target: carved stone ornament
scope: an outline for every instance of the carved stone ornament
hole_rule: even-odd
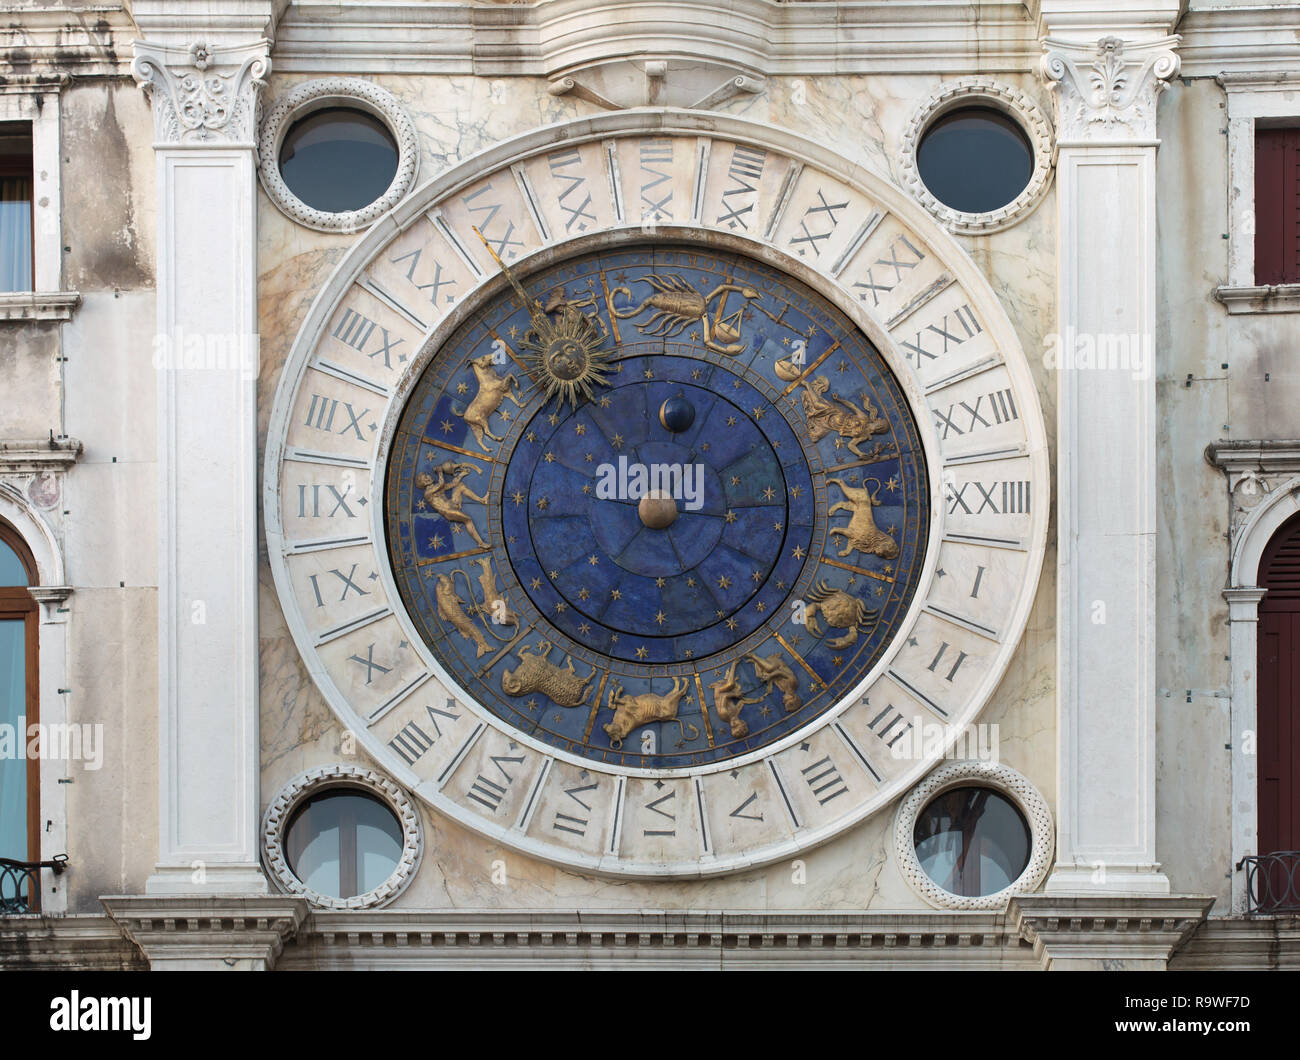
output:
[[[418,812],[405,791],[392,781],[375,771],[357,766],[332,765],[315,768],[301,774],[283,788],[267,809],[262,826],[263,859],[269,874],[286,893],[307,898],[315,907],[339,910],[377,908],[388,904],[400,894],[414,877],[423,855],[423,835]],[[284,849],[287,830],[296,810],[306,799],[326,791],[351,788],[377,797],[394,811],[401,825],[403,848],[397,867],[389,878],[376,889],[347,899],[324,895],[302,883],[289,866]]]
[[[298,85],[278,100],[265,116],[259,146],[259,174],[263,188],[277,208],[297,223],[320,231],[353,232],[366,228],[398,203],[414,185],[418,175],[420,152],[414,123],[406,109],[392,93],[365,79],[333,77],[309,81]],[[347,107],[367,112],[384,123],[398,146],[397,172],[383,195],[361,209],[335,213],[318,210],[304,203],[284,182],[279,171],[280,146],[286,133],[298,119],[316,110],[336,106]]]
[[[1026,778],[1010,767],[995,762],[959,761],[939,768],[911,790],[900,804],[894,823],[894,842],[898,866],[904,878],[916,893],[936,907],[960,910],[989,910],[1002,908],[1012,896],[1032,893],[1039,887],[1052,863],[1054,847],[1054,829],[1050,811],[1044,798]],[[1029,861],[1019,877],[1007,887],[990,895],[972,897],[953,894],[941,887],[925,872],[917,856],[913,839],[918,816],[935,797],[947,790],[965,786],[987,787],[1008,798],[1018,807],[1030,828],[1031,842]]]
[[[199,40],[186,48],[143,41],[136,42],[132,74],[151,101],[155,125],[155,143],[162,145],[188,144],[253,146],[256,139],[259,97],[270,69],[269,41],[261,40],[247,46],[217,46]]]
[[[1040,107],[1024,93],[987,77],[970,77],[943,84],[918,106],[905,130],[902,143],[901,176],[904,185],[918,201],[949,230],[966,234],[981,234],[998,231],[1016,223],[1033,211],[1048,187],[1055,158],[1051,123]],[[942,115],[964,106],[991,107],[1008,115],[1022,128],[1032,145],[1034,165],[1028,184],[1013,201],[996,210],[974,213],[955,210],[935,199],[921,178],[917,163],[917,150],[925,131]]]
[[[1156,105],[1158,95],[1180,69],[1180,59],[1175,50],[1181,38],[1172,36],[1141,43],[1127,42],[1109,35],[1088,46],[1047,38],[1041,68],[1045,81],[1058,91],[1058,138],[1059,142],[1133,140],[1154,140],[1156,136]]]

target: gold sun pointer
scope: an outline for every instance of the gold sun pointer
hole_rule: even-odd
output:
[[[529,313],[531,325],[524,333],[520,341],[526,368],[543,386],[548,400],[554,397],[576,409],[579,399],[591,400],[594,386],[609,386],[604,376],[608,369],[609,351],[602,349],[607,337],[603,323],[597,318],[589,316],[563,299],[555,300],[545,309],[538,300],[529,297],[520,283],[479,230],[476,226],[474,231],[500,268],[515,291],[521,305]],[[547,308],[557,311],[554,320],[548,315]]]

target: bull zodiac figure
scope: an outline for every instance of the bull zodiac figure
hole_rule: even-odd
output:
[[[481,449],[489,451],[484,438],[499,442],[503,439],[490,430],[490,416],[498,412],[503,402],[508,396],[517,407],[523,407],[524,401],[516,392],[520,387],[513,373],[502,376],[494,369],[493,354],[489,353],[467,361],[473,372],[478,386],[477,392],[461,417],[470,426]]]
[[[677,714],[679,704],[690,684],[685,678],[674,678],[672,691],[663,694],[643,693],[635,696],[625,694],[622,685],[616,681],[612,684],[607,702],[607,709],[614,710],[614,718],[602,727],[610,739],[610,747],[615,750],[621,749],[623,740],[635,729],[655,721],[676,721],[683,740],[695,740],[700,734],[695,724],[683,723]]]
[[[415,486],[422,491],[425,504],[449,523],[463,525],[479,547],[487,547],[470,516],[462,511],[465,498],[486,505],[486,498],[475,493],[463,482],[464,478],[473,473],[480,473],[481,469],[472,463],[448,460],[434,469],[435,474],[419,473],[414,480]]]
[[[860,633],[865,633],[876,623],[879,613],[878,609],[868,609],[863,601],[840,589],[832,588],[823,579],[809,595],[810,603],[806,611],[806,625],[811,635],[820,636],[822,632],[817,620],[819,611],[829,626],[846,629],[846,633],[827,642],[832,649],[841,649],[855,643]]]
[[[846,499],[828,508],[828,517],[842,510],[852,513],[848,527],[834,527],[828,530],[828,535],[837,535],[844,538],[844,547],[837,553],[841,558],[855,551],[879,556],[888,559],[896,557],[899,552],[898,545],[889,534],[877,528],[874,519],[873,508],[879,505],[880,481],[873,478],[864,481],[876,483],[876,490],[873,494],[866,486],[854,487],[837,478],[828,478],[826,483],[838,486]]]
[[[722,283],[707,295],[701,294],[678,274],[660,276],[651,274],[642,277],[655,291],[637,305],[618,308],[613,305],[614,296],[621,294],[630,302],[633,298],[630,288],[622,286],[610,290],[610,312],[618,319],[633,318],[648,308],[654,311],[647,322],[636,325],[641,333],[662,338],[675,337],[692,324],[699,323],[706,349],[732,356],[742,353],[746,349],[740,333],[745,305],[761,296],[752,286]],[[732,292],[740,292],[744,301],[735,313],[725,314],[728,296]],[[717,305],[711,321],[709,317],[709,306],[717,298]]]

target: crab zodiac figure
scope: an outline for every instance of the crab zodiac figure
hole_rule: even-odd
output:
[[[647,322],[636,325],[643,334],[666,338],[674,337],[696,322],[700,325],[705,347],[710,350],[732,356],[742,353],[745,348],[740,331],[746,304],[761,297],[756,288],[728,283],[720,284],[707,295],[702,295],[678,274],[660,276],[651,274],[642,277],[655,291],[639,304],[618,309],[613,303],[614,296],[621,294],[630,302],[633,298],[630,288],[622,286],[610,290],[610,311],[617,319],[630,319],[648,308],[654,311]],[[731,292],[740,292],[744,301],[735,313],[725,314],[727,301]],[[716,299],[718,304],[710,321],[708,306]]]
[[[453,525],[463,525],[479,547],[487,547],[471,517],[462,511],[465,498],[486,505],[486,498],[475,493],[463,482],[464,478],[473,473],[481,473],[481,468],[469,462],[457,462],[448,460],[434,469],[435,474],[421,473],[415,477],[415,486],[423,491],[423,502],[436,513]]]

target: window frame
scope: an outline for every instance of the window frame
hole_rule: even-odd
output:
[[[34,141],[31,131],[31,123],[23,122],[0,122],[0,131],[4,125],[27,125],[29,130],[28,137],[32,147],[26,157],[26,166],[14,160],[19,156],[0,154],[0,179],[8,177],[27,177],[31,189],[28,198],[29,240],[31,252],[31,260],[30,265],[33,284],[31,289],[35,292],[36,266],[35,155]]]
[[[1300,284],[1258,284],[1255,274],[1255,234],[1257,223],[1255,192],[1256,128],[1300,125],[1300,107],[1295,98],[1300,89],[1300,73],[1289,70],[1241,73],[1221,73],[1216,79],[1226,93],[1228,157],[1227,207],[1228,272],[1225,283],[1216,288],[1215,295],[1231,314],[1300,312]]]
[[[29,591],[30,586],[39,585],[39,575],[34,557],[22,536],[6,522],[0,520],[0,542],[12,549],[24,566],[28,583],[24,586],[0,586],[0,620],[23,620],[25,627],[25,686],[26,708],[24,715],[28,726],[39,723],[39,605]],[[41,861],[40,758],[30,758],[26,759],[27,811],[27,847],[24,859],[31,862]],[[39,911],[39,886],[28,904],[32,912]],[[26,732],[18,734],[20,746],[26,747]]]

